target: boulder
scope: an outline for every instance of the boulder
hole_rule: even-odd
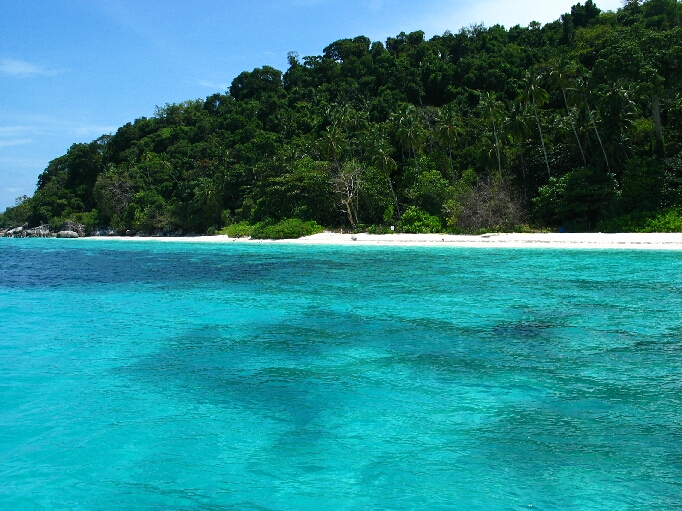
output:
[[[24,226],[14,228],[10,229],[6,232],[6,237],[22,238],[26,237]]]
[[[136,236],[134,235],[138,232],[136,230],[132,229],[127,229],[125,233],[126,236]]]
[[[102,226],[95,228],[92,233],[92,236],[102,237],[103,236],[116,236],[117,232],[113,227],[109,226]]]
[[[58,232],[56,237],[59,238],[78,238],[80,237],[78,233],[74,231],[63,230],[63,231]]]
[[[43,225],[30,229],[25,229],[24,231],[27,237],[35,237],[42,238],[51,237],[50,228],[49,224]]]
[[[85,228],[83,224],[75,223],[77,222],[68,221],[64,222],[58,232],[74,232],[78,234],[78,237],[82,237],[85,236]]]

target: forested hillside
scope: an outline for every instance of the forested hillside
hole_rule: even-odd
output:
[[[238,75],[227,93],[159,108],[152,118],[142,118],[88,144],[74,144],[66,154],[52,161],[39,177],[34,197],[20,199],[0,217],[3,226],[78,221],[90,228],[108,224],[119,230],[215,232],[227,225],[289,219],[313,220],[326,227],[382,230],[393,224],[408,232],[474,232],[484,229],[513,229],[525,225],[584,230],[682,230],[682,3],[676,0],[631,0],[616,13],[602,11],[590,0],[550,24],[513,28],[473,26],[426,40],[423,32],[403,33],[382,43],[361,36],[332,42],[319,57],[290,54],[286,73],[266,66]]]

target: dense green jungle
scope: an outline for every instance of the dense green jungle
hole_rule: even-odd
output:
[[[426,40],[423,32],[402,33],[381,43],[362,36],[333,42],[316,57],[290,53],[285,73],[267,66],[237,75],[226,93],[157,108],[153,117],[138,119],[90,143],[78,143],[46,166],[33,197],[21,197],[0,216],[0,226],[82,223],[88,230],[107,225],[119,231],[249,234],[258,231],[272,237],[309,233],[324,228],[377,232],[443,232],[462,233],[559,228],[571,231],[682,231],[682,3],[677,0],[629,0],[616,12],[603,12],[590,0],[550,24],[511,27],[474,25]]]

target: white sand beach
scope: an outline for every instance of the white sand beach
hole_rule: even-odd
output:
[[[477,247],[486,248],[567,248],[590,249],[639,249],[682,250],[682,233],[518,233],[493,233],[474,236],[464,235],[434,234],[391,234],[379,235],[362,233],[356,234],[343,234],[332,232],[325,232],[303,238],[290,240],[253,240],[249,238],[231,238],[227,236],[166,237],[153,238],[147,237],[123,237],[103,238],[125,241],[147,241],[193,243],[265,243],[288,244],[407,246]],[[86,239],[103,239],[101,238],[82,238]]]

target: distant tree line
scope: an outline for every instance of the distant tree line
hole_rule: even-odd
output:
[[[333,42],[318,56],[288,55],[289,68],[284,73],[267,66],[242,73],[233,81],[228,93],[158,108],[153,117],[138,119],[88,144],[74,144],[66,154],[52,161],[39,177],[34,197],[22,197],[0,217],[0,225],[56,223],[74,219],[89,226],[110,225],[118,229],[213,232],[231,224],[298,219],[330,227],[383,230],[394,224],[406,232],[475,232],[486,229],[515,229],[524,224],[580,230],[681,230],[682,222],[682,2],[675,0],[629,0],[616,12],[602,12],[592,0],[587,0],[553,23],[511,27],[475,25],[426,40],[423,32],[402,33],[382,43],[359,37]]]

